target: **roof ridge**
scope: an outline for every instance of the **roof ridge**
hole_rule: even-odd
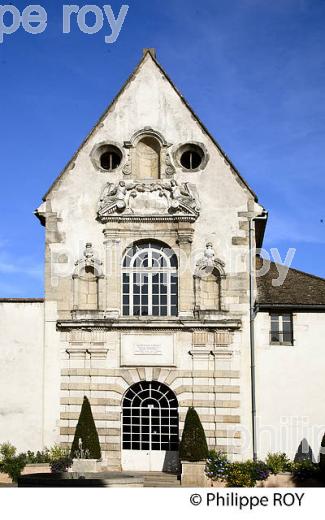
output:
[[[149,55],[171,86],[183,102],[187,108],[206,134],[211,140],[217,148],[241,182],[251,194],[254,198],[256,202],[258,202],[258,198],[256,194],[245,180],[217,141],[200,119],[166,72],[162,66],[153,55],[150,49],[147,49],[133,71],[132,72],[107,107],[90,131],[81,143],[72,157],[66,164],[49,188],[41,200],[45,201],[48,195],[60,180],[64,174],[73,163],[77,155],[93,134],[104,119],[110,110],[135,76],[139,69]]]
[[[267,259],[259,255],[256,255],[256,256],[264,261],[266,261],[273,264],[277,266],[283,267],[287,267],[288,269],[312,278],[314,278],[322,281],[325,282],[325,278],[319,276],[300,270],[296,268],[290,267],[284,264],[281,264],[277,262],[270,260]]]

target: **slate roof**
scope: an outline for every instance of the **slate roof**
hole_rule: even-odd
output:
[[[279,264],[257,257],[256,263],[258,272],[262,266],[269,267],[268,272],[262,276],[256,278],[258,295],[257,302],[259,307],[306,307],[325,306],[325,279],[289,267],[289,270],[282,286],[273,286],[272,281],[279,279],[279,273],[283,267]]]

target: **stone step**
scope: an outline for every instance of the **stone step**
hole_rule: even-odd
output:
[[[181,484],[179,480],[178,482],[172,483],[155,483],[145,482],[144,484],[144,488],[171,488],[180,487]]]
[[[150,472],[150,473],[143,474],[144,480],[144,487],[175,487],[180,486],[180,480],[178,475],[174,474]]]
[[[119,465],[115,465],[111,464],[113,465],[108,465],[104,467],[101,468],[101,471],[106,472],[121,472],[121,466]]]

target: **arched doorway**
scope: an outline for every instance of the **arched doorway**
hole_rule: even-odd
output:
[[[122,468],[126,470],[149,471],[176,470],[178,463],[179,430],[178,419],[178,402],[175,393],[164,384],[157,381],[140,381],[129,388],[125,394],[123,401],[122,416]]]

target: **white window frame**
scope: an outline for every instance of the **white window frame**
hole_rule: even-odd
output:
[[[141,243],[136,246],[136,252],[132,257],[128,267],[124,266],[125,255],[122,262],[122,316],[141,316],[166,317],[177,316],[178,312],[178,271],[177,266],[171,266],[171,257],[167,255],[164,251],[161,243],[152,241],[144,247]],[[148,300],[147,306],[148,310],[148,314],[142,314],[142,307],[146,307],[141,300],[142,293],[139,294],[140,298],[140,303],[135,305],[134,300],[135,296],[134,291],[134,278],[138,276],[141,278],[143,274],[147,276],[148,292],[147,294]],[[164,284],[167,288],[166,296],[167,300],[167,304],[162,306],[160,297],[164,295],[160,291],[162,285],[160,279],[161,275],[166,276],[168,280],[164,280]],[[154,252],[159,253],[164,260],[164,264],[168,267],[155,266],[155,260],[153,256]],[[136,266],[137,260],[147,252],[148,267]],[[159,277],[158,282],[159,292],[153,295],[153,278],[156,274]],[[129,310],[128,314],[124,314],[124,297],[128,294],[129,298]],[[129,274],[128,283],[129,292],[125,293],[123,284],[124,274]],[[172,293],[172,280],[175,276],[176,284],[176,293]],[[140,314],[134,314],[134,307],[140,307]],[[153,297],[158,296],[158,304],[153,304]],[[153,307],[158,307],[158,314],[153,314]],[[176,296],[176,304],[172,304],[172,296]],[[162,307],[166,307],[166,314],[161,313]],[[176,307],[176,313],[172,313],[173,307]],[[172,251],[172,256],[176,255]],[[169,251],[172,250],[166,246]],[[130,250],[125,254],[128,254]]]

